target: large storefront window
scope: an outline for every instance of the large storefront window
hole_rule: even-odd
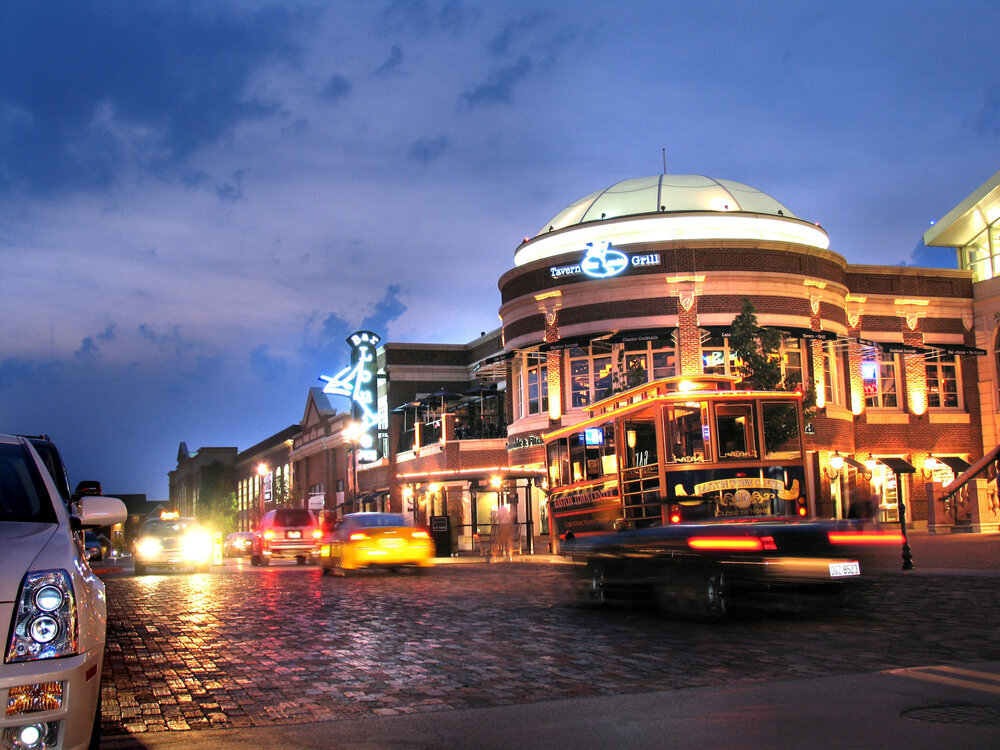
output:
[[[708,374],[730,375],[733,362],[733,358],[729,351],[729,341],[728,337],[712,335],[702,342],[702,355],[703,373]]]
[[[613,383],[613,361],[611,353],[592,353],[592,347],[587,349],[573,348],[569,350],[570,401],[571,407],[583,407],[611,394]]]
[[[662,342],[631,342],[625,345],[623,365],[629,386],[639,385],[654,380],[670,377],[677,375],[677,354],[675,345],[663,346]]]
[[[899,408],[897,374],[896,362],[893,356],[884,354],[874,347],[865,347],[861,368],[865,396],[865,404],[867,408]]]
[[[960,408],[959,389],[959,372],[957,358],[953,355],[940,354],[936,356],[928,357],[926,365],[928,406],[932,408]]]

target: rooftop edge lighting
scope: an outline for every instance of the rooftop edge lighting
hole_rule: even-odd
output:
[[[794,243],[825,250],[829,249],[829,238],[826,232],[816,225],[796,219],[741,213],[722,213],[672,216],[659,215],[654,217],[595,222],[591,225],[584,225],[552,235],[541,235],[522,243],[515,253],[515,266],[522,266],[540,260],[583,251],[589,243],[611,243],[616,247],[637,243],[667,242],[677,240],[740,239]]]

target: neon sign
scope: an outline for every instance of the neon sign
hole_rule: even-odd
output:
[[[550,273],[553,278],[582,274],[597,279],[607,278],[619,275],[630,267],[654,266],[660,264],[660,253],[654,253],[628,255],[613,248],[610,241],[605,241],[596,245],[592,242],[586,244],[585,254],[579,263],[562,266],[550,267]]]
[[[344,368],[333,377],[325,376],[319,378],[327,383],[323,388],[323,393],[344,396],[352,401],[352,416],[359,425],[360,431],[358,442],[362,449],[360,457],[361,461],[374,461],[378,459],[378,452],[374,447],[376,443],[379,420],[377,407],[376,358],[377,347],[381,340],[381,336],[369,331],[359,331],[352,334],[346,339],[351,347],[351,364]]]

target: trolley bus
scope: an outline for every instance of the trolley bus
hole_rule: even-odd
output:
[[[807,516],[809,511],[805,492],[802,395],[797,392],[737,391],[738,378],[721,375],[660,379],[605,398],[588,407],[589,418],[544,435],[549,483],[549,522],[554,551],[564,542],[623,528],[639,529],[697,520],[758,519]]]

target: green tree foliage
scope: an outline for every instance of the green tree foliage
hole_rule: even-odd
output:
[[[752,300],[744,297],[741,313],[733,320],[729,342],[730,350],[738,359],[736,370],[742,378],[740,385],[745,388],[770,391],[782,389],[793,390],[797,385],[789,388],[783,382],[780,361],[781,334],[776,329],[759,327]]]
[[[197,520],[203,525],[213,531],[225,533],[236,530],[237,522],[237,505],[236,496],[232,489],[232,469],[219,462],[214,462],[202,470],[197,507],[195,513]]]

